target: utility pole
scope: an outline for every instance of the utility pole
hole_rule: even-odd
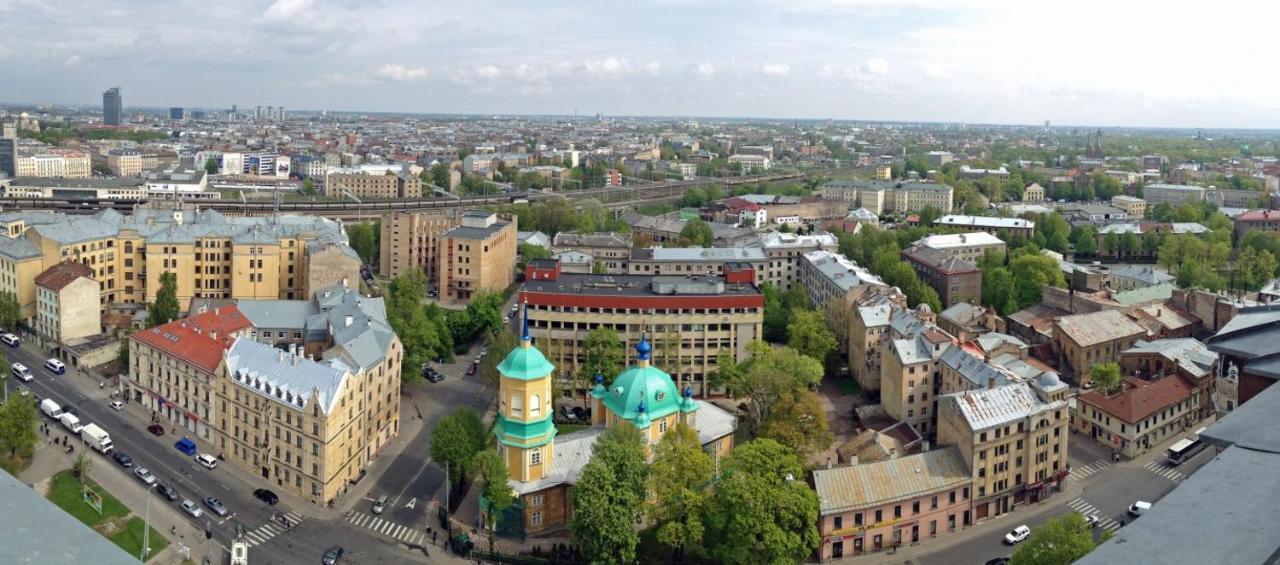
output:
[[[144,522],[144,535],[142,547],[140,550],[139,558],[141,562],[145,563],[146,558],[150,551],[149,542],[150,521],[149,521],[151,497],[151,490],[158,482],[147,487],[145,494],[146,498],[146,506]]]

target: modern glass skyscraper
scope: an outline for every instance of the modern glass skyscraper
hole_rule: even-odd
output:
[[[103,119],[104,125],[115,126],[121,125],[122,121],[122,99],[119,87],[111,87],[103,93]]]

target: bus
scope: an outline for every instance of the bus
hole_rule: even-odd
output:
[[[1166,457],[1167,462],[1172,466],[1177,466],[1191,458],[1207,446],[1200,439],[1200,435],[1206,428],[1200,428],[1188,438],[1181,439],[1174,444],[1167,450]]]

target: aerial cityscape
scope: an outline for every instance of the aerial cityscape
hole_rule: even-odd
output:
[[[447,6],[300,0],[248,0],[216,5],[0,1],[0,561],[50,564],[675,563],[1013,564],[1275,563],[1280,551],[1280,348],[1280,128],[1269,82],[1246,55],[1267,50],[1273,7],[1125,5],[1089,1],[1060,10],[1002,2],[830,1]],[[1216,80],[1187,76],[1213,67]]]

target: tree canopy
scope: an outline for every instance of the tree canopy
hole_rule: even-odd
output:
[[[815,310],[802,310],[794,313],[788,327],[788,346],[804,355],[821,362],[836,349],[837,343],[835,337],[827,326],[823,314]]]
[[[479,414],[471,408],[463,407],[442,418],[432,431],[430,451],[431,458],[449,470],[451,483],[462,483],[469,472],[475,469],[476,456],[483,448],[486,437],[486,428]]]
[[[367,264],[375,264],[377,256],[377,248],[376,237],[372,224],[365,222],[360,222],[352,225],[347,228],[350,246],[357,252],[363,262]]]
[[[593,459],[585,465],[579,478],[571,491],[574,511],[569,523],[573,541],[585,560],[592,563],[633,563],[636,559],[636,547],[640,541],[634,525],[643,501],[630,488],[617,488],[618,479],[609,465],[598,459]]]
[[[792,447],[802,459],[806,459],[816,453],[828,448],[834,440],[829,428],[826,412],[817,393],[805,388],[799,388],[783,393],[772,406],[760,432],[760,437],[773,439],[784,445]]]
[[[14,394],[0,408],[0,448],[8,455],[0,464],[7,469],[14,470],[16,459],[30,459],[34,454],[35,446],[38,440],[36,428],[37,416],[34,398],[29,396],[21,396]]]
[[[1080,514],[1072,512],[1051,519],[1034,530],[1031,535],[1013,554],[1010,561],[1011,565],[1055,565],[1072,563],[1082,558],[1089,553],[1100,543],[1112,537],[1110,532],[1104,532],[1100,542],[1095,543],[1092,530]]]
[[[816,493],[804,482],[804,468],[798,456],[789,448],[771,439],[761,438],[738,447],[724,462],[724,470],[707,507],[705,520],[707,548],[712,557],[724,563],[773,563],[798,562],[809,556],[820,542],[817,526],[819,504]]]
[[[1113,394],[1120,391],[1123,385],[1122,373],[1118,363],[1112,362],[1093,365],[1090,370],[1090,381],[1099,392],[1105,395]]]
[[[606,384],[612,383],[613,379],[622,371],[624,362],[623,345],[620,336],[611,328],[600,326],[587,333],[582,342],[583,363],[574,378],[582,388],[588,388],[597,374],[604,376]]]
[[[821,363],[788,347],[775,347],[758,340],[747,345],[750,357],[743,364],[734,364],[728,359],[718,360],[717,384],[725,386],[729,393],[737,398],[745,399],[749,408],[747,420],[751,430],[755,433],[768,416],[769,411],[783,394],[799,389],[813,389],[821,382],[824,371]]]
[[[515,495],[509,484],[509,474],[506,464],[496,450],[488,449],[477,454],[474,459],[474,465],[478,476],[483,482],[483,495],[488,504],[488,510],[485,514],[490,552],[494,551],[494,531],[499,517],[515,503]]]
[[[161,286],[157,293],[155,302],[149,305],[148,312],[148,327],[153,327],[165,324],[178,318],[180,313],[180,306],[177,299],[177,275],[169,271],[160,275]]]
[[[401,378],[410,383],[421,377],[420,368],[424,363],[442,358],[450,358],[454,341],[444,310],[437,305],[424,303],[423,299],[427,294],[427,280],[421,272],[412,272],[392,280],[385,298],[388,321],[399,337],[405,351],[401,366]]]
[[[708,496],[704,488],[712,479],[714,465],[710,456],[703,450],[696,431],[681,422],[669,430],[654,448],[653,462],[649,469],[649,488],[654,494],[654,504],[649,505],[649,518],[657,527],[657,540],[671,549],[677,558],[682,549],[688,546],[701,544],[704,534],[703,513]]]
[[[707,247],[712,247],[714,239],[714,235],[710,226],[704,220],[694,218],[688,221],[679,234],[678,245],[684,246]]]

